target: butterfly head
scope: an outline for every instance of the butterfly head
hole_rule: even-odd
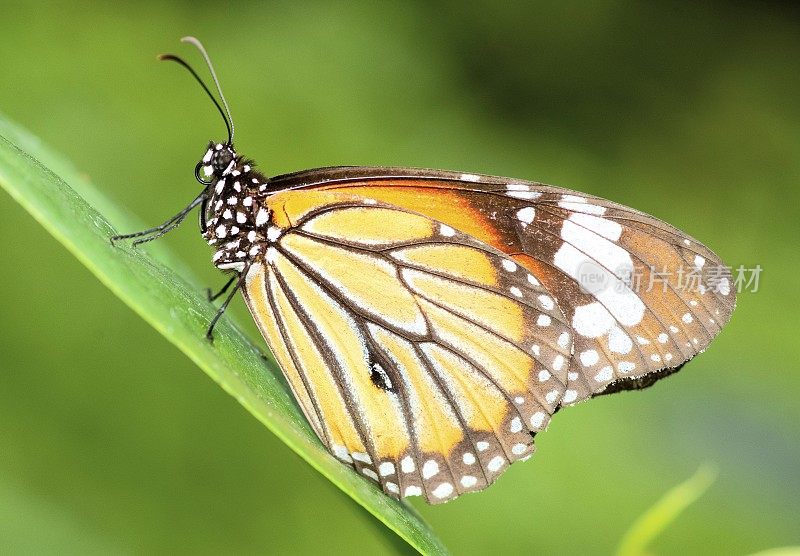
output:
[[[210,142],[206,151],[196,167],[196,177],[199,182],[205,185],[210,185],[222,178],[230,174],[235,168],[238,156],[232,145],[225,143],[216,143]]]

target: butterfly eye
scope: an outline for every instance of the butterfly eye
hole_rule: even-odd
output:
[[[214,170],[219,173],[222,173],[230,164],[233,159],[233,155],[230,150],[224,149],[224,150],[217,152],[214,158],[213,162]]]

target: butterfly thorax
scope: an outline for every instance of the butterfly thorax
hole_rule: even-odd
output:
[[[263,255],[264,238],[259,230],[263,229],[269,215],[267,210],[257,200],[267,189],[268,179],[253,168],[253,162],[238,156],[232,146],[212,143],[198,166],[208,178],[208,193],[202,217],[205,225],[201,227],[203,238],[217,248],[212,261],[219,269],[233,269],[240,272],[250,263]]]

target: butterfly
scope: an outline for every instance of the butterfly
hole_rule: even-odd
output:
[[[227,125],[227,142],[210,142],[194,172],[203,189],[187,207],[159,227],[111,239],[133,239],[136,244],[155,239],[177,227],[190,211],[199,206],[201,235],[214,249],[213,264],[232,275],[215,299],[234,286],[209,325],[207,336],[239,290],[315,434],[334,456],[374,482],[390,497],[423,496],[432,504],[488,487],[514,462],[531,457],[535,438],[558,410],[599,395],[646,387],[675,371],[705,349],[732,315],[736,300],[729,269],[707,246],[648,214],[591,195],[529,181],[454,172],[408,168],[328,167],[269,178],[233,147],[234,123],[208,55],[198,39],[186,37],[203,55],[223,106],[194,70],[177,55],[161,56],[184,66],[210,97]]]

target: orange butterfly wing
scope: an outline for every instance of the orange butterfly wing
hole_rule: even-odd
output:
[[[261,234],[270,245],[264,259],[250,267],[245,292],[247,302],[315,432],[334,454],[377,482],[393,497],[423,494],[433,503],[486,487],[512,462],[532,454],[531,434],[541,430],[558,407],[622,389],[645,387],[702,351],[730,317],[734,304],[729,272],[712,252],[685,234],[650,216],[598,198],[530,182],[425,170],[358,168],[330,168],[275,178],[259,204],[270,215]],[[639,280],[648,285],[656,268],[665,272],[656,289],[637,288],[625,271],[640,271]],[[676,282],[684,266],[692,270],[698,286],[692,290]],[[586,288],[583,279],[588,267],[604,287]]]
[[[566,189],[512,179],[440,171],[387,168],[340,167],[299,173],[277,178],[274,186],[291,190],[309,187],[377,199],[437,219],[507,254],[533,274],[554,297],[575,332],[573,351],[575,356],[564,404],[581,401],[591,396],[644,387],[673,372],[707,347],[729,319],[736,303],[730,271],[712,251],[693,238],[652,216],[610,201]]]
[[[396,497],[422,494],[435,503],[490,485],[512,462],[532,455],[532,432],[543,429],[564,395],[570,354],[569,325],[545,289],[523,268],[497,250],[433,219],[386,204],[336,192],[307,191],[268,199],[274,217],[266,231],[272,242],[263,261],[252,264],[247,275],[245,296],[250,309],[279,362],[313,429],[333,454],[381,484],[386,493]],[[561,359],[558,371],[551,363]]]

